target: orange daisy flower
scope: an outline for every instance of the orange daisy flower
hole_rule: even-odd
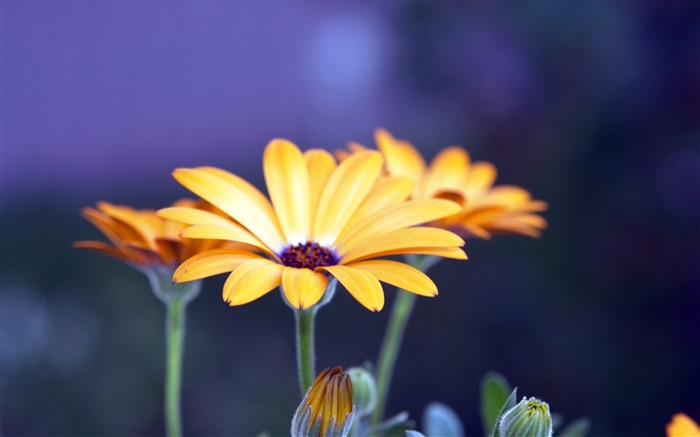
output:
[[[328,152],[313,149],[303,153],[291,142],[279,139],[270,142],[265,150],[263,167],[270,200],[253,186],[234,174],[212,167],[183,168],[173,171],[174,178],[192,192],[224,211],[231,219],[191,208],[174,207],[158,211],[162,217],[192,225],[182,232],[183,237],[227,240],[247,245],[242,249],[221,249],[204,252],[185,261],[175,272],[173,281],[184,282],[231,271],[224,286],[223,297],[230,305],[240,305],[253,301],[280,285],[289,304],[298,309],[308,308],[318,302],[326,289],[329,275],[334,277],[363,305],[373,311],[381,310],[385,302],[380,280],[420,295],[433,296],[437,294],[437,287],[425,274],[401,262],[375,258],[400,254],[426,254],[461,259],[467,258],[460,248],[465,242],[452,232],[432,227],[415,227],[420,224],[441,219],[459,212],[460,207],[453,202],[441,199],[417,199],[406,201],[412,189],[411,181],[405,178],[381,176],[383,161],[379,152],[369,151],[358,153],[338,164]]]
[[[384,156],[387,174],[407,177],[414,181],[412,197],[418,199],[438,198],[451,200],[461,205],[461,210],[454,215],[431,222],[431,225],[452,230],[465,237],[473,236],[486,239],[495,233],[512,233],[535,237],[539,237],[547,224],[546,220],[536,213],[547,210],[546,202],[533,199],[528,191],[518,186],[506,185],[494,186],[497,174],[496,166],[487,162],[472,162],[468,153],[465,149],[455,146],[446,148],[439,153],[428,166],[423,157],[413,145],[406,141],[397,139],[384,129],[379,129],[374,133],[377,146]],[[338,156],[342,159],[366,148],[358,144],[350,143],[348,152],[343,150]]]
[[[222,246],[222,242],[213,240],[182,240],[179,235],[186,225],[159,217],[155,210],[147,209],[138,210],[127,206],[121,206],[99,201],[96,208],[84,207],[81,214],[96,227],[110,240],[111,244],[100,241],[81,241],[73,243],[74,248],[95,250],[111,256],[140,269],[147,269],[169,267],[173,268],[186,259],[202,251]],[[172,204],[176,207],[202,208],[215,215],[214,208],[205,204],[205,202],[184,199]]]

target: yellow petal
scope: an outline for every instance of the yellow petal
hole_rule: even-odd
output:
[[[389,174],[393,175],[409,177],[414,183],[414,192],[418,192],[418,184],[422,180],[425,170],[426,165],[424,160],[420,153],[410,144],[404,141],[398,141],[387,131],[383,129],[379,129],[375,131],[375,139],[378,148],[382,153],[385,159],[385,164]]]
[[[278,253],[282,250],[283,242],[277,220],[270,204],[258,191],[236,176],[218,169],[206,168],[196,169],[178,169],[173,172],[173,176],[184,186],[196,194],[222,210],[246,228],[274,252]],[[225,173],[229,176],[221,176]]]
[[[78,249],[85,249],[94,250],[100,252],[118,259],[122,261],[128,261],[127,256],[121,251],[114,246],[108,244],[103,242],[95,241],[79,241],[73,243],[71,247]]]
[[[429,255],[452,259],[467,260],[468,258],[465,252],[460,248],[453,247],[447,248],[425,247],[414,247],[410,248],[401,248],[393,250],[389,250],[382,253],[381,256],[388,256],[409,254],[424,255]],[[373,255],[371,256],[365,256],[364,259],[376,257],[381,255]]]
[[[340,282],[357,301],[370,310],[376,312],[381,310],[384,305],[384,296],[382,287],[377,278],[368,271],[347,266],[337,265],[335,266],[324,267],[321,269],[327,271],[332,275]]]
[[[148,210],[144,211],[138,211],[129,207],[117,206],[103,201],[98,203],[98,208],[103,212],[113,219],[124,223],[131,229],[139,234],[138,240],[145,242],[150,248],[155,249],[155,239],[162,224],[152,211]]]
[[[113,219],[107,215],[99,211],[92,208],[82,208],[82,216],[95,226],[119,249],[124,250],[125,243],[129,241],[139,241],[143,242],[142,236],[135,230],[131,227],[119,221]]]
[[[548,209],[548,203],[544,201],[531,201],[521,208],[525,210],[532,212],[537,212],[544,211]]]
[[[483,206],[469,212],[455,219],[454,222],[468,230],[473,231],[477,228],[488,234],[488,231],[494,231],[504,233],[515,233],[538,238],[541,234],[540,230],[547,228],[547,221],[542,217],[536,214],[527,213],[527,209],[522,210],[517,208],[512,211],[509,206]],[[475,232],[477,236],[484,237]]]
[[[512,219],[517,222],[524,225],[530,226],[535,228],[542,229],[546,228],[548,223],[543,217],[535,214],[531,214],[518,214],[513,216]]]
[[[484,192],[490,189],[493,185],[497,176],[497,169],[493,164],[486,162],[477,162],[472,165],[469,171],[469,177],[464,189],[467,197],[470,198],[479,197],[478,193]]]
[[[484,224],[484,227],[493,232],[500,233],[512,233],[519,234],[535,238],[539,238],[541,235],[541,231],[546,225],[541,227],[536,227],[526,221],[528,219],[521,221],[522,216],[520,217],[505,217],[489,223]],[[529,216],[534,218],[538,218],[544,221],[541,217],[535,216]]]
[[[437,256],[445,258],[463,260],[469,259],[463,249],[459,248],[452,247],[446,248],[441,248],[428,247],[424,248],[412,248],[411,253],[422,255],[428,255]],[[403,252],[399,252],[395,254],[403,254]],[[390,253],[386,255],[394,255]]]
[[[190,281],[212,276],[227,272],[231,272],[242,263],[248,260],[261,257],[253,253],[246,251],[227,249],[214,249],[197,254],[183,262],[176,270],[173,275],[173,281],[177,283]]]
[[[429,277],[418,269],[403,263],[389,260],[372,260],[352,264],[349,266],[368,271],[379,280],[390,284],[410,292],[429,297],[437,296],[438,292],[437,287]]]
[[[455,222],[462,222],[481,225],[489,223],[512,213],[512,209],[505,205],[494,204],[490,205],[484,204],[474,208],[468,208],[465,212],[458,217],[455,217]]]
[[[480,225],[467,221],[462,222],[456,222],[450,223],[449,229],[451,229],[455,232],[464,237],[473,237],[480,238],[485,240],[489,240],[492,236],[490,232],[489,232]]]
[[[367,147],[363,146],[363,145],[353,141],[348,141],[347,146],[348,150],[352,153],[355,153],[360,151],[367,150]]]
[[[267,197],[262,193],[253,185],[244,179],[228,171],[216,167],[204,166],[202,167],[198,167],[197,169],[221,178],[233,185],[243,192],[252,200],[267,214],[272,218],[276,217],[271,204]]]
[[[306,162],[309,178],[309,207],[312,217],[317,209],[324,188],[328,180],[336,167],[336,162],[332,155],[328,152],[321,149],[312,149],[304,152],[304,158]]]
[[[304,309],[309,308],[318,302],[325,292],[327,285],[327,279],[324,275],[305,268],[301,268],[285,267],[282,276],[282,285],[283,291],[288,302],[294,307],[298,309]]]
[[[513,207],[525,204],[531,200],[531,196],[529,192],[521,187],[508,185],[501,185],[495,187],[489,191],[487,196],[483,200],[483,202],[489,205],[493,204],[504,205]]]
[[[257,258],[246,261],[241,264],[234,270],[226,281],[223,288],[223,299],[232,306],[246,304],[262,296],[281,284],[282,272],[284,267],[267,259],[261,258]]]
[[[700,427],[691,419],[686,415],[682,413],[679,413],[674,415],[671,422],[666,426],[667,437],[700,437]]]
[[[344,229],[351,229],[359,222],[387,207],[404,201],[409,197],[413,188],[413,183],[409,178],[398,176],[392,176],[388,177],[382,177],[378,179],[373,187],[350,220],[346,225]]]
[[[422,191],[424,196],[430,196],[439,191],[452,191],[461,192],[467,183],[470,158],[468,154],[463,148],[457,147],[450,147],[441,151],[433,160],[428,171]]]
[[[307,241],[310,233],[309,176],[304,158],[299,149],[292,143],[285,140],[278,139],[270,142],[265,150],[263,159],[264,173],[269,194],[285,237],[285,242],[294,245]]]
[[[366,244],[355,247],[345,253],[340,253],[342,258],[341,263],[345,264],[365,258],[382,256],[388,253],[412,253],[410,248],[429,247],[458,247],[463,245],[464,241],[458,236],[451,232],[442,229],[426,227],[409,228],[401,229],[378,236]]]
[[[397,204],[390,206],[346,230],[338,241],[336,246],[340,252],[348,251],[355,247],[365,244],[372,244],[369,240],[379,235],[401,229],[425,223],[456,214],[462,210],[460,206],[453,202],[439,199],[418,199]]]
[[[168,207],[157,211],[158,216],[165,219],[181,223],[192,225],[216,225],[227,226],[233,223],[231,220],[217,214],[199,209],[186,207]]]
[[[189,227],[182,231],[180,235],[184,238],[203,239],[224,240],[244,243],[253,246],[270,255],[277,257],[268,247],[243,228],[230,223],[226,226],[208,225],[197,225]]]
[[[315,227],[313,240],[324,246],[331,246],[353,214],[365,198],[380,174],[382,163],[381,155],[373,151],[366,151],[354,154],[340,164],[329,178],[320,200],[314,223]]]

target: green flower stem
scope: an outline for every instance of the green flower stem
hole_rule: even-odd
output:
[[[183,348],[185,331],[186,308],[186,304],[183,299],[176,298],[167,303],[166,338],[167,343],[166,360],[165,410],[167,435],[171,437],[178,437],[182,436],[182,424],[180,407]]]
[[[201,281],[195,281],[179,284],[172,284],[172,270],[165,269],[149,269],[144,271],[150,281],[153,292],[166,306],[166,319],[165,323],[166,341],[165,407],[166,433],[169,437],[182,437],[181,400],[182,359],[183,361],[186,314],[186,305],[198,295],[201,287]]]
[[[296,330],[297,362],[298,367],[301,396],[303,397],[313,382],[315,377],[315,371],[314,367],[315,359],[314,332],[314,322],[316,309],[308,310],[295,310]]]
[[[417,295],[401,290],[397,290],[397,294],[392,309],[389,322],[380,351],[378,361],[376,377],[377,385],[377,402],[371,418],[371,425],[377,425],[382,421],[384,414],[389,387],[403,337],[407,324],[415,304]]]
[[[377,400],[375,408],[370,418],[370,425],[376,426],[383,420],[390,384],[405,330],[413,310],[417,295],[403,290],[397,290],[397,294],[393,304],[391,313],[378,358],[376,374],[377,392]],[[407,257],[408,264],[424,272],[437,262],[440,258],[424,256]]]

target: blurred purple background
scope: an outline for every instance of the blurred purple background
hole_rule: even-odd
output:
[[[452,144],[465,146],[476,160],[491,160],[499,169],[499,182],[521,185],[551,205],[546,215],[551,225],[540,241],[514,236],[467,242],[468,262],[445,261],[431,271],[441,297],[419,301],[397,369],[388,412],[408,411],[418,422],[426,404],[437,399],[452,406],[464,421],[469,435],[479,435],[478,384],[485,372],[499,370],[525,395],[540,396],[568,421],[585,415],[593,420],[593,435],[660,435],[673,412],[684,411],[700,421],[700,101],[700,3],[692,0],[595,2],[324,2],[2,1],[2,88],[1,179],[2,213],[1,378],[3,435],[155,435],[162,434],[163,306],[150,294],[146,278],[111,259],[70,249],[71,241],[100,237],[78,214],[80,208],[100,200],[158,209],[187,194],[169,175],[178,166],[214,165],[231,170],[262,187],[261,153],[270,138],[285,137],[304,147],[342,148],[349,139],[372,146],[372,131],[380,126],[414,143],[427,157]],[[215,278],[190,307],[184,383],[185,430],[188,435],[284,435],[298,400],[291,313],[274,293],[245,307],[228,308],[219,297],[222,278]],[[389,311],[371,315],[343,292],[318,317],[318,367],[358,365],[375,358]]]

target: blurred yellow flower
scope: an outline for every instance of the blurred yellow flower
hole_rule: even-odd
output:
[[[672,420],[666,427],[667,437],[700,437],[700,427],[693,420],[683,413],[678,413],[673,416]]]
[[[355,408],[353,404],[353,390],[350,378],[339,366],[333,369],[326,369],[321,372],[308,391],[295,413],[292,421],[291,432],[292,437],[339,436],[347,436],[351,427]]]
[[[380,280],[420,295],[435,296],[438,289],[425,274],[401,262],[372,258],[401,254],[423,254],[462,259],[467,257],[460,248],[465,241],[449,231],[432,227],[415,227],[420,224],[441,219],[459,212],[460,207],[453,202],[440,199],[417,199],[406,201],[412,189],[411,181],[405,178],[381,176],[383,161],[378,151],[358,152],[340,164],[326,151],[312,150],[302,153],[292,142],[277,139],[269,143],[264,154],[264,174],[271,201],[253,186],[234,174],[212,167],[184,168],[173,171],[174,178],[194,193],[224,211],[231,219],[189,208],[175,207],[158,211],[162,217],[192,225],[182,232],[182,237],[229,240],[248,245],[246,250],[219,249],[199,254],[184,262],[175,272],[173,281],[184,282],[231,271],[223,289],[223,298],[231,305],[241,305],[253,301],[280,285],[289,304],[298,309],[308,308],[318,302],[326,289],[330,273],[363,305],[374,312],[381,310],[385,302]]]
[[[84,207],[81,214],[102,232],[110,240],[111,244],[99,241],[80,241],[73,244],[75,248],[97,250],[139,268],[175,267],[179,263],[199,252],[221,246],[222,242],[211,240],[183,240],[178,236],[186,226],[182,224],[159,217],[155,210],[147,209],[138,210],[127,206],[121,206],[99,201],[96,208]],[[184,198],[172,205],[178,207],[197,207],[215,211],[211,206],[205,206],[204,202],[197,202]]]
[[[533,200],[529,192],[521,187],[509,185],[494,186],[497,170],[493,164],[486,162],[472,162],[466,149],[454,146],[442,150],[428,166],[422,156],[414,146],[408,142],[394,138],[390,133],[383,129],[378,129],[375,133],[376,146],[383,154],[386,162],[385,166],[388,174],[407,177],[414,181],[412,197],[416,199],[438,198],[451,200],[459,204],[462,208],[457,214],[431,222],[431,225],[452,230],[465,237],[477,237],[487,239],[494,233],[512,233],[535,237],[539,237],[547,224],[546,220],[536,213],[547,210],[547,205],[544,201]],[[353,154],[366,149],[359,144],[351,143],[348,150],[337,153],[341,160]]]

